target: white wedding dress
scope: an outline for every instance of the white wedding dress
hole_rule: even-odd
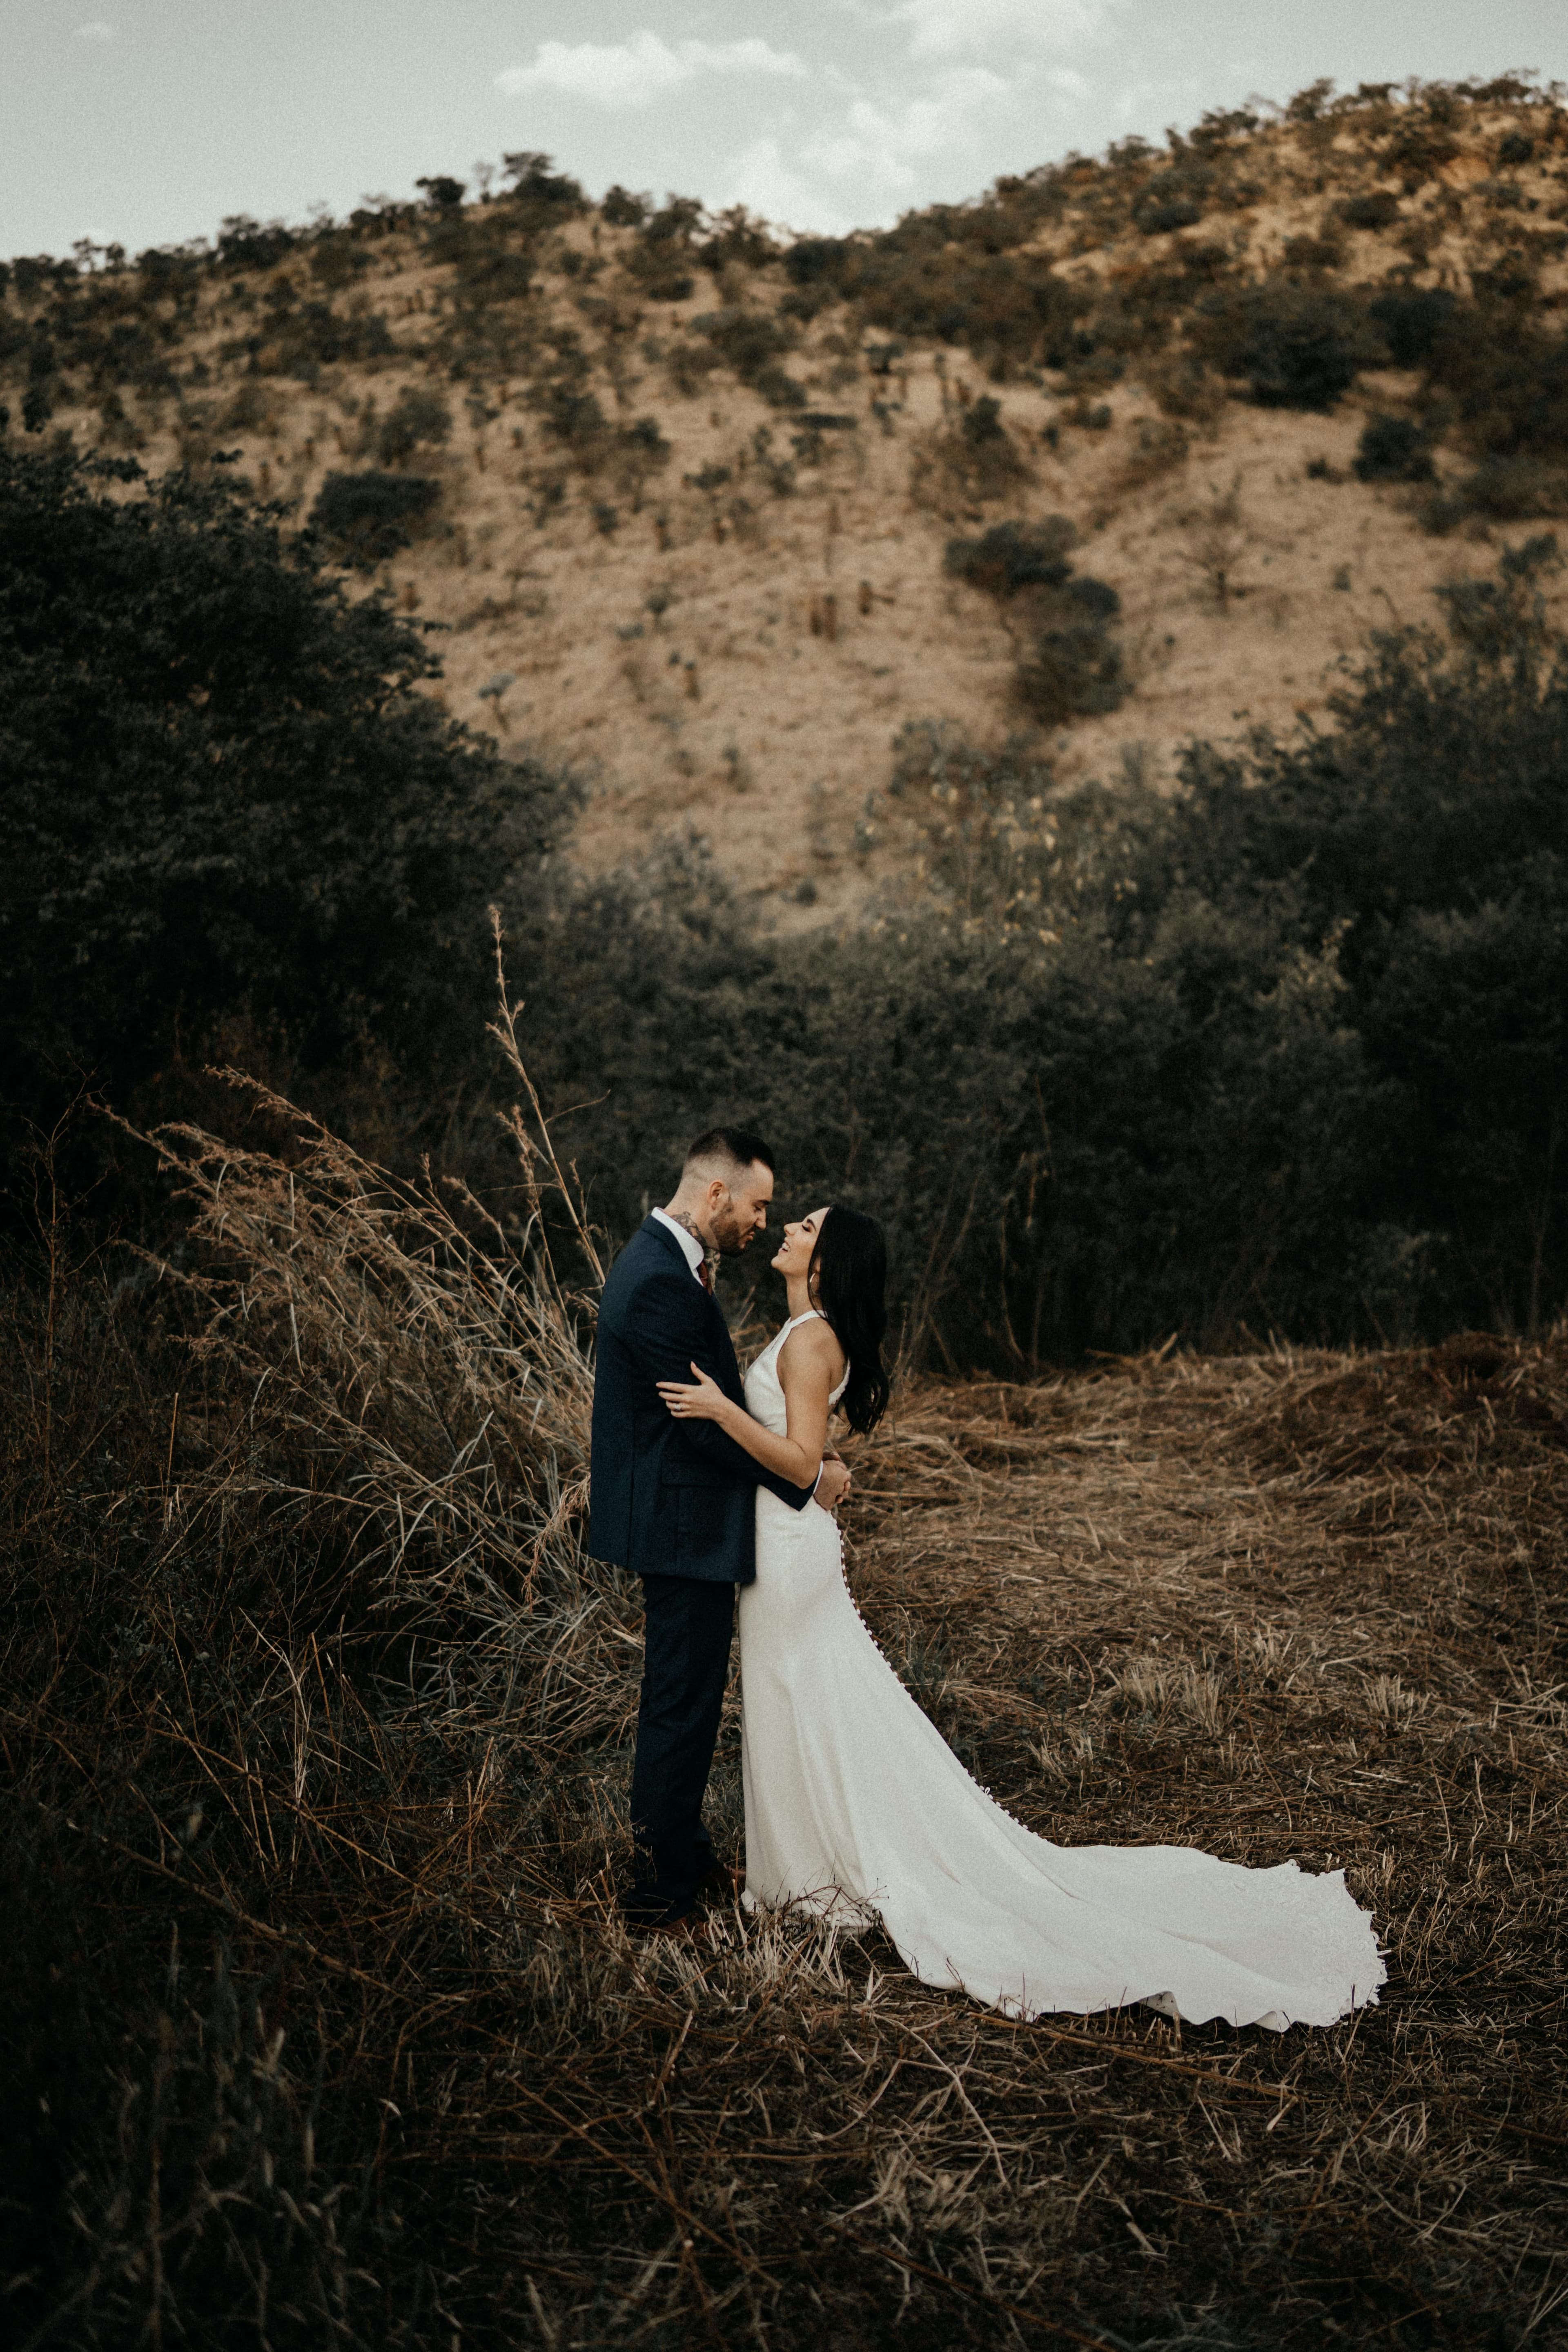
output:
[[[850,1918],[877,1915],[911,1972],[928,1983],[963,1991],[1014,2016],[1097,2011],[1142,2001],[1190,2021],[1326,2026],[1375,1997],[1385,1974],[1370,1916],[1355,1905],[1340,1873],[1307,1875],[1292,1862],[1255,1871],[1184,1846],[1058,1846],[1021,1827],[973,1780],[896,1677],[859,1618],[843,1577],[838,1528],[815,1502],[797,1513],[763,1490],[757,1492],[756,1580],[740,1592],[747,1903]],[[746,1406],[763,1427],[784,1435],[787,1418],[776,1360],[800,1317],[787,1322],[745,1378]]]

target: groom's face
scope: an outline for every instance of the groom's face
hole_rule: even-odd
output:
[[[773,1192],[773,1173],[759,1162],[755,1162],[722,1188],[710,1213],[710,1228],[716,1246],[723,1255],[735,1255],[743,1251],[755,1235],[765,1229],[767,1208]]]

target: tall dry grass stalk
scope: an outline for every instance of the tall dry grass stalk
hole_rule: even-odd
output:
[[[188,1214],[195,1264],[161,1263],[160,1273],[188,1294],[200,1318],[193,1349],[227,1393],[249,1391],[256,1444],[249,1465],[258,1496],[297,1500],[330,1489],[358,1521],[357,1550],[389,1595],[437,1612],[456,1604],[499,1634],[535,1599],[541,1576],[578,1572],[571,1529],[586,1507],[593,1318],[604,1271],[574,1170],[563,1164],[520,1054],[495,917],[499,1012],[490,1027],[524,1095],[503,1119],[519,1155],[521,1204],[502,1220],[457,1179],[398,1180],[242,1071],[221,1071],[254,1119],[278,1130],[275,1148],[246,1148],[178,1123],[144,1138]],[[575,1281],[557,1267],[563,1242],[581,1265]]]

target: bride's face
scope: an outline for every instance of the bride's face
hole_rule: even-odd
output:
[[[800,1221],[784,1223],[783,1242],[772,1261],[772,1265],[788,1279],[792,1276],[805,1277],[808,1272],[813,1253],[823,1224],[829,1212],[826,1206]]]

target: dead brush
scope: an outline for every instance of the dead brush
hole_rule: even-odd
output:
[[[695,1942],[629,1941],[614,1910],[639,1647],[635,1592],[584,1556],[581,1512],[598,1244],[516,1057],[523,1199],[515,1225],[427,1177],[405,1184],[259,1093],[275,1140],[241,1149],[184,1128],[156,1139],[194,1238],[118,1291],[79,1271],[10,1295],[0,1368],[7,1591],[5,1862],[11,1997],[1,2018],[7,2315],[22,2343],[255,2342],[305,2347],[749,2343],[1173,2345],[1383,2341],[1408,2351],[1562,2339],[1562,1836],[1568,1773],[1561,1610],[1568,1343],[1205,1361],[1172,1351],[1037,1383],[907,1383],[889,1424],[856,1451],[849,1569],[863,1613],[922,1684],[975,1773],[1029,1825],[1067,1843],[1198,1843],[1240,1862],[1344,1868],[1392,1949],[1384,2003],[1328,2033],[1274,2037],[1131,2013],[1016,2024],[908,1979],[877,1929],[716,1910]],[[732,1723],[715,1771],[715,1817],[739,1821]],[[33,1438],[52,1399],[47,1468]]]
[[[178,1124],[145,1138],[188,1212],[196,1265],[160,1271],[189,1294],[199,1321],[192,1349],[230,1386],[253,1387],[256,1493],[291,1501],[320,1490],[325,1475],[357,1526],[356,1552],[393,1595],[437,1609],[453,1595],[509,1622],[547,1562],[573,1556],[572,1527],[585,1513],[594,1305],[604,1270],[573,1172],[563,1167],[520,1055],[496,921],[500,1010],[491,1029],[528,1099],[506,1120],[520,1160],[524,1206],[503,1224],[458,1181],[398,1181],[242,1072],[220,1074],[287,1139],[277,1150],[247,1149]],[[552,1212],[580,1262],[582,1287],[568,1286],[556,1268]]]

